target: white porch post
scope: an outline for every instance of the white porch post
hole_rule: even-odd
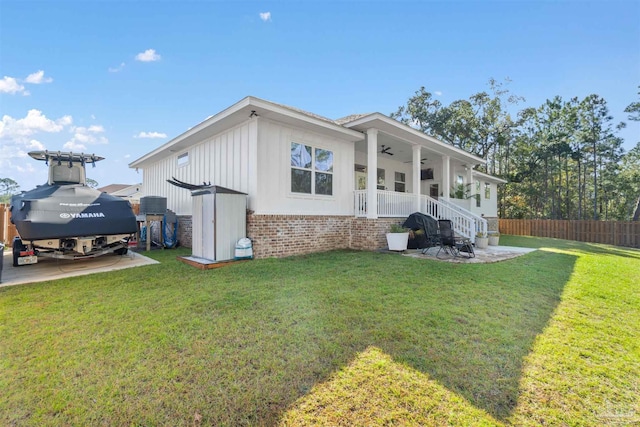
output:
[[[449,201],[450,181],[450,157],[446,155],[443,155],[442,160],[443,165],[442,170],[442,196],[445,200]]]
[[[421,203],[420,172],[421,146],[415,145],[411,148],[413,148],[413,156],[412,160],[413,170],[413,180],[412,178],[413,193],[415,198],[414,205],[414,212],[420,212]]]
[[[466,165],[467,177],[467,182],[469,186],[469,193],[470,199],[471,201],[471,195],[472,197],[475,193],[475,186],[473,182],[473,175],[472,173],[473,169],[473,165],[468,164]],[[470,205],[470,208],[472,208],[476,205]],[[472,199],[475,201],[475,198]],[[468,209],[471,210],[473,209]]]
[[[377,202],[377,141],[378,129],[367,129],[366,133],[367,135],[367,218],[372,219],[378,219]]]

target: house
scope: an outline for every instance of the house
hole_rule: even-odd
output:
[[[478,231],[485,231],[497,217],[497,184],[505,181],[477,171],[475,167],[484,163],[483,159],[431,137],[380,113],[356,115],[334,120],[297,109],[249,96],[200,123],[179,136],[132,162],[129,166],[143,172],[144,194],[167,197],[167,207],[179,215],[180,241],[188,247],[192,204],[190,191],[170,185],[167,181],[173,178],[193,184],[209,183],[248,194],[247,234],[253,241],[255,257],[282,256],[341,248],[374,249],[386,246],[384,236],[390,225],[416,211],[452,220],[457,233],[473,239]],[[456,200],[456,189],[462,190]]]
[[[140,197],[143,195],[142,190],[142,183],[136,184],[111,184],[97,189],[100,191],[107,193],[111,195],[127,199],[133,202],[139,202]]]

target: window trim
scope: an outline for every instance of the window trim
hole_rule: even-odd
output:
[[[383,168],[377,168],[376,175],[376,186],[377,190],[386,190],[386,170]]]
[[[189,151],[187,151],[177,155],[176,160],[176,164],[178,168],[183,167],[189,165],[190,161]],[[184,158],[186,158],[187,159],[182,161],[180,160]]]
[[[489,182],[485,182],[484,197],[486,199],[490,199],[491,197],[491,185]]]
[[[288,175],[289,179],[289,195],[291,196],[307,198],[308,197],[331,198],[335,198],[335,171],[334,150],[315,145],[310,143],[297,141],[292,139],[289,143],[288,161],[289,167],[289,171]],[[292,144],[297,144],[311,148],[311,164],[309,168],[294,166],[291,163],[291,148]],[[293,185],[292,174],[293,170],[307,171],[311,173],[311,193],[293,191],[292,186]],[[332,157],[331,171],[325,171],[317,169],[316,162],[316,150],[322,150],[330,152]],[[316,173],[331,175],[331,194],[320,194],[316,192]]]
[[[394,171],[394,190],[395,192],[399,192],[406,193],[406,174],[407,173],[403,172]],[[398,184],[402,184],[405,190],[401,191],[397,190]],[[401,179],[402,177],[402,180],[397,180],[399,174]]]

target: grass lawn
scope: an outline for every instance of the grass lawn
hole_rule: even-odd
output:
[[[203,425],[568,425],[640,425],[640,251],[558,240],[501,236],[501,244],[541,248],[534,252],[512,260],[491,264],[457,264],[370,252],[340,251],[281,259],[257,260],[203,272],[174,260],[187,250],[153,251],[150,255],[162,264],[35,284],[0,288],[0,425],[198,426]]]

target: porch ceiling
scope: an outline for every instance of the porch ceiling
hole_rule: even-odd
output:
[[[453,160],[457,160],[462,164],[478,165],[486,163],[483,159],[465,151],[438,140],[397,121],[379,113],[374,113],[342,125],[348,128],[364,132],[368,129],[374,128],[379,130],[378,137],[378,152],[383,144],[387,147],[391,147],[388,151],[394,153],[393,160],[404,162],[412,161],[412,145],[418,145],[422,146],[421,158],[426,157],[429,161],[435,158],[439,159],[444,155],[448,155]],[[355,150],[366,153],[366,141],[357,141]]]

